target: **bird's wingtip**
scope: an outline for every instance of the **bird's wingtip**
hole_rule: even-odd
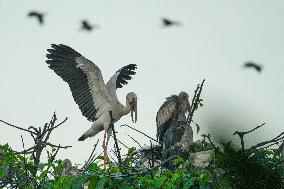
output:
[[[59,45],[53,43],[49,45],[51,45],[51,47],[57,46]]]
[[[83,135],[77,140],[80,141],[84,141],[87,137],[84,135]]]

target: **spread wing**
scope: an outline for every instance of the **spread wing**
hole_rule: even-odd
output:
[[[137,65],[135,64],[130,64],[128,65],[123,67],[116,72],[110,79],[107,83],[106,86],[109,93],[112,98],[117,100],[116,91],[117,88],[121,88],[129,82],[127,81],[132,79],[132,77],[131,76],[136,74],[135,70],[137,69]]]
[[[161,142],[162,138],[163,140],[164,134],[169,127],[171,123],[173,117],[174,117],[177,110],[178,101],[178,97],[176,95],[172,95],[172,96],[167,98],[167,99],[160,108],[158,112],[157,113],[156,119],[157,125],[157,137]]]
[[[104,106],[110,105],[110,98],[106,89],[100,69],[93,63],[74,50],[70,47],[61,44],[57,45],[52,44],[51,47],[53,48],[46,50],[50,53],[45,56],[49,59],[46,62],[52,70],[66,82],[67,82],[70,88],[73,97],[75,101],[78,105],[83,115],[90,121],[94,121],[97,119],[96,114],[99,114],[100,109]]]

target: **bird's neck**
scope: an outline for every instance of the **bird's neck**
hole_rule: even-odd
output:
[[[124,108],[123,114],[126,115],[130,112],[131,108],[131,107],[128,101],[126,99],[126,106]]]

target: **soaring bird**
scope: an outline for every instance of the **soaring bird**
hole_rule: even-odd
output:
[[[158,112],[157,113],[156,119],[157,127],[157,138],[159,142],[163,142],[164,135],[171,125],[173,123],[177,121],[183,121],[187,120],[185,115],[187,111],[188,113],[190,109],[190,104],[188,100],[189,95],[185,92],[180,92],[179,95],[173,95],[167,98],[166,99],[166,100],[160,108]]]
[[[49,53],[45,56],[49,59],[46,62],[52,70],[66,82],[68,83],[74,99],[78,105],[82,113],[88,120],[93,122],[91,128],[84,133],[78,140],[82,141],[89,137],[94,136],[101,131],[105,131],[104,135],[103,146],[105,155],[107,156],[107,145],[111,132],[110,125],[118,121],[123,116],[131,112],[132,121],[137,122],[137,95],[133,92],[128,93],[126,97],[126,104],[125,106],[119,102],[116,93],[116,89],[121,88],[128,83],[127,80],[132,80],[131,76],[136,74],[135,70],[138,67],[134,64],[130,64],[119,69],[110,79],[105,85],[101,71],[98,66],[70,47],[62,44],[58,45],[52,44],[52,48],[47,50]],[[135,112],[135,116],[133,119],[133,112]]]
[[[246,62],[244,65],[245,68],[252,68],[256,70],[257,72],[261,72],[262,70],[262,66],[253,62]]]
[[[44,14],[37,11],[30,11],[28,15],[29,17],[33,17],[37,19],[40,25],[42,25],[44,22],[43,18]]]
[[[171,20],[167,18],[162,18],[163,25],[166,27],[173,26],[177,26],[182,24],[180,22]]]
[[[86,20],[82,20],[81,23],[81,29],[84,30],[90,31],[94,29],[95,27],[98,28],[98,26],[96,25],[92,25]]]

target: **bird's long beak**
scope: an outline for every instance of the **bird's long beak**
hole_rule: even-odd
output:
[[[137,121],[137,102],[133,102],[133,104],[131,110],[131,116],[133,123],[136,123]],[[135,116],[133,118],[133,110],[135,112]]]

